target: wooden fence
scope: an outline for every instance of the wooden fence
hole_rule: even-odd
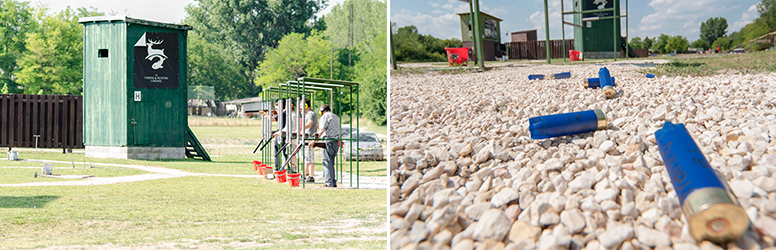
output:
[[[507,52],[510,59],[527,59],[531,60],[536,59],[546,59],[546,52],[545,41],[527,41],[523,42],[511,42],[505,43],[507,48]],[[565,52],[564,55],[563,40],[550,40],[550,48],[551,58],[558,58],[569,57],[568,50],[574,50],[574,39],[566,39]],[[646,49],[634,49],[634,51],[638,57],[648,57],[650,52]],[[621,49],[620,53],[620,57],[625,58],[625,53]]]
[[[634,51],[638,57],[647,57],[649,56],[649,52],[648,49],[634,49]]]
[[[510,42],[506,43],[508,55],[510,59],[546,59],[546,41],[526,41],[524,42]],[[563,40],[550,40],[550,48],[551,58],[563,58],[564,56],[568,57],[568,50],[574,50],[574,39],[567,39],[565,42],[565,55],[563,48]]]
[[[83,96],[41,95],[0,94],[0,147],[26,147],[31,148],[35,147],[35,135],[39,135],[37,148],[84,148],[83,141]]]

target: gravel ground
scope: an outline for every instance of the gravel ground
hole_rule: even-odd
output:
[[[776,112],[776,73],[745,75],[718,75],[710,77],[661,77],[649,79],[636,71],[654,62],[629,62],[565,66],[549,65],[498,68],[482,73],[451,73],[392,74],[390,91],[391,159],[390,167],[390,249],[396,249],[764,249],[776,249]],[[687,222],[659,153],[654,134],[666,121],[684,123],[714,168],[721,173],[749,217],[753,229],[738,241],[720,245],[706,241],[696,243],[689,234]],[[609,120],[608,129],[589,133],[543,140],[530,140],[528,118],[537,116],[587,110],[601,108]],[[601,66],[606,66],[616,79],[618,95],[610,101],[604,98],[600,89],[585,89],[581,84],[584,78],[595,77]],[[573,78],[558,80],[527,81],[528,74],[551,74],[571,70]]]

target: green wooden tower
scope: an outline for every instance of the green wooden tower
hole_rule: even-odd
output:
[[[121,16],[102,16],[82,18],[78,21],[84,25],[83,55],[84,139],[87,157],[145,159],[173,159],[186,157],[187,137],[190,133],[187,123],[187,56],[187,31],[193,29],[189,26],[162,23]]]
[[[581,26],[574,29],[574,46],[576,50],[583,52],[585,58],[613,58],[619,55],[622,46],[620,12],[620,2],[613,0],[573,0],[574,7],[574,11],[590,11],[608,9],[614,8],[614,11],[609,11],[581,14],[574,14],[574,23]]]

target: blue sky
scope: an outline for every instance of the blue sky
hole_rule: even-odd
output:
[[[154,21],[172,23],[181,23],[185,17],[185,6],[195,2],[194,0],[167,0],[163,1],[155,0],[135,0],[131,1],[123,0],[29,0],[34,7],[40,4],[47,6],[51,12],[58,12],[63,10],[69,6],[74,9],[81,7],[95,7],[100,11],[107,13],[114,12],[118,15],[122,15]],[[344,2],[344,0],[327,0],[328,7],[317,15],[320,16],[329,13],[334,5]]]
[[[662,33],[685,36],[691,42],[699,38],[700,23],[711,17],[725,17],[729,23],[728,34],[741,28],[759,16],[756,7],[759,0],[629,0],[629,37],[656,37]],[[461,37],[457,12],[468,12],[468,4],[457,0],[390,0],[390,19],[400,27],[414,24],[422,34],[430,34],[439,38]],[[544,40],[544,0],[480,0],[480,11],[502,18],[501,24],[502,42],[509,42],[510,38],[504,34],[515,31],[537,29],[539,40]],[[561,0],[549,0],[550,39],[561,39]],[[573,38],[573,27],[566,25],[566,39]],[[563,0],[565,11],[571,10],[572,0]],[[620,0],[623,13],[625,8],[625,0]],[[567,22],[573,20],[573,15],[566,15]],[[626,20],[623,19],[623,28]]]

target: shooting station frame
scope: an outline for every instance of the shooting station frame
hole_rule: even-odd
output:
[[[287,100],[279,105],[278,112],[282,112],[283,106],[288,106],[291,102],[290,98],[295,98],[296,107],[290,114],[285,116],[284,124],[288,124],[291,131],[299,131],[303,129],[306,112],[300,112],[299,107],[304,107],[304,98],[310,98],[311,104],[315,102],[315,96],[321,92],[327,92],[329,97],[328,103],[333,111],[340,119],[338,126],[342,128],[343,114],[348,114],[350,129],[348,133],[349,138],[342,138],[342,132],[334,139],[323,139],[305,138],[304,134],[296,133],[289,133],[284,140],[285,145],[295,145],[294,150],[284,161],[284,168],[295,157],[299,165],[304,165],[305,153],[300,154],[297,152],[304,152],[308,142],[333,140],[340,141],[349,141],[348,145],[347,156],[343,157],[345,153],[344,147],[339,150],[339,160],[335,162],[335,172],[341,173],[338,182],[342,184],[344,165],[343,158],[347,158],[349,163],[350,187],[353,188],[353,153],[355,152],[356,177],[355,184],[359,189],[360,157],[359,139],[353,137],[353,127],[358,134],[360,126],[358,118],[360,114],[359,100],[360,94],[360,83],[354,82],[315,78],[302,77],[292,81],[278,84],[278,87],[271,87],[266,89],[261,93],[263,110],[271,110],[275,102],[283,99]],[[262,133],[264,138],[270,138],[272,134],[272,121],[262,116]],[[274,153],[262,147],[261,160],[274,163]],[[347,110],[341,103],[346,96],[351,105],[356,104]],[[305,175],[305,170],[303,166],[300,172]],[[347,94],[343,93],[344,88],[348,90]],[[302,188],[306,183],[302,181]],[[292,168],[286,167],[287,171]],[[354,126],[354,117],[356,118]]]
[[[629,25],[628,11],[629,7],[628,0],[625,0],[625,15],[621,15],[621,11],[620,0],[612,0],[613,3],[612,8],[607,8],[595,10],[583,10],[565,11],[564,0],[560,0],[561,4],[562,39],[565,40],[565,26],[568,25],[581,29],[581,34],[584,34],[584,22],[601,21],[611,19],[613,24],[613,45],[614,61],[616,61],[618,56],[617,53],[618,45],[617,40],[623,38],[618,38],[617,25],[621,18],[625,18],[625,42],[625,49],[624,53],[627,61],[629,58],[629,45],[627,40],[629,33]],[[583,14],[604,13],[611,11],[612,15],[605,17],[594,17],[586,18],[582,17]],[[565,15],[574,15],[574,23],[568,22],[565,21]],[[564,42],[562,46],[564,58],[564,62],[566,62],[568,52],[565,47],[565,42]],[[581,39],[583,45],[584,43],[584,35],[581,37],[574,37],[576,44],[576,39]],[[547,24],[546,27],[547,39],[549,41],[549,28]],[[584,44],[581,48],[576,48],[584,53]],[[545,0],[545,14],[547,11],[547,0]],[[572,2],[580,3],[583,0],[572,0]],[[548,58],[548,64],[550,63],[550,59]],[[579,6],[580,10],[583,6]],[[545,16],[546,20],[549,17]],[[548,48],[548,55],[549,53],[549,46]]]

